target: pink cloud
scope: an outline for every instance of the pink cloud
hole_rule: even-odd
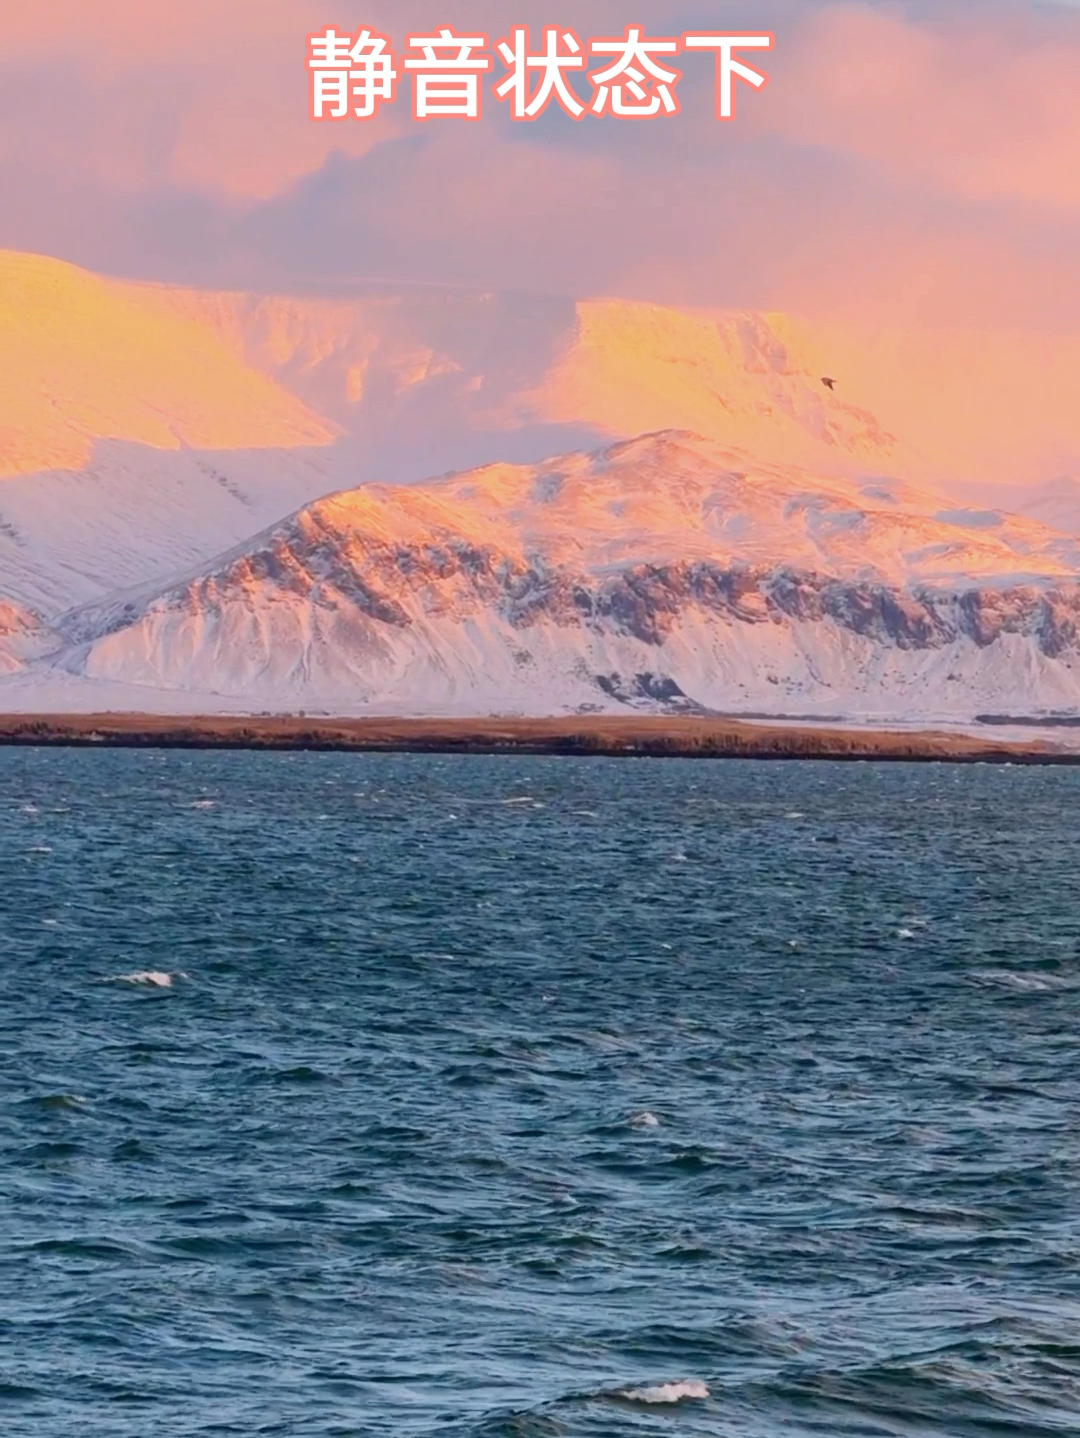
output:
[[[898,6],[754,0],[743,19],[778,31],[768,90],[742,98],[737,122],[721,126],[713,118],[711,62],[686,56],[680,117],[644,124],[562,121],[513,128],[489,97],[482,126],[411,124],[407,99],[370,124],[315,125],[306,118],[304,36],[328,23],[383,29],[400,46],[407,32],[451,23],[497,37],[511,21],[537,26],[561,16],[547,0],[334,0],[94,0],[52,0],[13,8],[0,33],[0,244],[39,249],[115,272],[216,284],[277,286],[365,277],[590,295],[613,294],[680,304],[759,306],[882,316],[900,322],[1080,326],[1080,112],[1072,97],[1080,62],[1080,14],[986,1],[944,0],[930,22]],[[653,35],[716,23],[715,5],[700,0],[648,0],[632,11]],[[577,0],[564,17],[586,36],[623,31],[625,0]]]
[[[514,22],[538,26],[554,16],[549,2],[524,0],[509,13],[504,0],[335,0],[195,0],[150,6],[138,0],[51,0],[49,4],[11,7],[0,36],[0,64],[34,78],[39,102],[26,99],[21,116],[9,110],[0,145],[58,157],[76,150],[107,183],[187,185],[242,200],[265,199],[314,169],[334,150],[360,156],[385,137],[409,128],[400,106],[366,125],[316,126],[302,115],[304,35],[329,23],[380,27],[401,43],[407,32],[449,22],[486,32],[493,40]],[[1063,9],[1040,17],[1028,5],[947,4],[934,24],[910,19],[896,6],[805,2],[775,9],[781,41],[769,62],[776,84],[742,108],[739,137],[763,130],[860,157],[972,199],[1010,198],[1061,207],[1080,208],[1080,111],[1074,101],[1080,69],[1080,17]],[[622,0],[577,0],[571,20],[585,34],[621,33],[627,16]],[[677,0],[653,0],[640,7],[647,30],[665,34],[705,19]],[[689,138],[693,112],[666,134],[673,152]]]
[[[1077,103],[1077,81],[1080,74],[1080,17],[1062,11],[1042,18],[1030,12],[954,10],[937,24],[914,24],[897,11],[883,11],[866,4],[830,4],[804,22],[770,97],[764,123],[793,140],[853,154],[973,200],[1013,200],[1066,209],[1080,208],[1080,107]]]
[[[329,23],[324,0],[185,0],[181,3],[146,5],[137,0],[51,0],[50,5],[28,5],[6,19],[0,41],[0,62],[34,78],[25,101],[0,130],[0,155],[16,153],[58,163],[77,161],[105,182],[126,189],[157,185],[192,188],[243,202],[266,199],[318,167],[333,150],[358,157],[405,124],[392,110],[367,125],[315,125],[306,118],[305,36]]]

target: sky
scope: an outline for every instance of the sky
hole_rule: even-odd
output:
[[[513,0],[87,0],[0,1],[0,247],[37,251],[116,275],[210,286],[289,290],[343,287],[360,280],[640,299],[667,304],[780,310],[890,324],[944,324],[1058,334],[1080,331],[1080,7],[1012,0]],[[488,93],[482,123],[413,122],[407,93],[373,120],[316,125],[307,116],[306,36],[327,26],[385,31],[399,50],[407,33],[446,24],[500,38],[511,24],[571,24],[583,38],[619,34],[630,20],[659,37],[694,29],[773,30],[776,50],[761,63],[771,81],[759,95],[742,86],[734,123],[716,122],[710,59],[684,56],[680,115],[646,122],[573,121],[554,110],[532,125],[515,125]]]

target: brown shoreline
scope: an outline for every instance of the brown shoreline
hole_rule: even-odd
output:
[[[577,756],[668,757],[1070,765],[1080,764],[1080,753],[1042,742],[1011,743],[932,731],[900,732],[754,723],[737,720],[675,716],[572,716],[557,718],[408,719],[390,718],[319,719],[293,716],[162,716],[145,714],[23,715],[0,715],[0,746],[32,746],[499,754],[508,753]]]

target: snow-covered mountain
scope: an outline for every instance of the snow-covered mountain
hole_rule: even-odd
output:
[[[781,318],[739,314],[708,318],[623,302],[580,303],[475,292],[369,290],[349,298],[285,297],[203,292],[102,278],[46,257],[0,252],[0,594],[46,618],[132,585],[164,583],[328,492],[372,480],[405,482],[495,459],[532,460],[661,427],[688,426],[763,457],[859,472],[897,472],[902,449],[871,413],[824,388]]]
[[[687,424],[768,457],[878,470],[891,464],[896,445],[872,416],[827,391],[781,340],[776,322],[745,314],[708,320],[643,306],[562,302],[468,292],[377,290],[338,300],[207,293],[106,279],[45,257],[0,252],[0,594],[48,618],[127,586],[167,581],[328,492],[372,479],[407,481],[497,458],[532,459],[636,433],[644,427]]]
[[[854,469],[884,469],[913,458],[870,410],[825,387],[798,327],[783,316],[748,313],[698,314],[620,300],[570,302],[532,296],[429,290],[399,292],[375,290],[344,300],[167,291],[168,303],[231,346],[244,360],[341,425],[358,479],[412,480],[494,459],[535,460],[575,445],[673,427],[694,429],[772,460]]]
[[[494,465],[416,486],[364,486],[322,499],[181,583],[76,609],[58,620],[53,666],[94,681],[211,695],[235,708],[432,713],[548,712],[629,705],[735,711],[930,714],[966,717],[984,708],[1060,708],[1080,703],[1080,542],[1016,515],[942,507],[941,496],[897,483],[853,481],[755,461],[701,436],[670,431],[533,465]]]
[[[1004,481],[1063,474],[1080,453],[1080,428],[1064,377],[1078,369],[1068,341],[1025,346],[1014,337],[861,338],[775,315],[690,313],[641,304],[371,286],[348,297],[217,294],[104,279],[42,257],[0,253],[0,677],[0,706],[216,707],[529,711],[667,701],[730,709],[964,712],[1073,706],[1072,580],[1080,573],[1071,487],[1006,492]],[[1001,376],[1019,354],[1030,358],[1007,409]],[[1026,517],[986,506],[995,491]]]

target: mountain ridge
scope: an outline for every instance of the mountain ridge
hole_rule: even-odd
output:
[[[945,714],[996,707],[1022,674],[1035,704],[1060,707],[1080,700],[1080,545],[1033,521],[979,511],[968,527],[936,509],[942,497],[907,485],[869,485],[777,466],[747,464],[746,457],[699,436],[667,431],[529,466],[492,465],[415,486],[365,486],[319,499],[179,584],[73,610],[58,621],[52,665],[91,680],[224,696],[255,708],[280,702],[341,712],[551,712],[642,707],[681,712],[820,706],[856,713],[881,704]]]
[[[103,686],[223,696],[230,702],[459,709],[646,705],[702,708],[937,705],[941,713],[1012,707],[1009,686],[1024,686],[1024,709],[1074,704],[1074,585],[1080,566],[1076,483],[1063,467],[1080,448],[1062,408],[1061,346],[1031,341],[1043,370],[1016,378],[1016,413],[992,405],[1006,353],[993,335],[977,350],[924,336],[877,343],[777,314],[693,312],[629,301],[370,288],[360,295],[315,298],[200,291],[100,278],[48,258],[0,253],[0,471],[0,666],[6,674],[0,704],[17,703],[37,685]],[[997,479],[1015,462],[1017,436],[1043,431],[1037,391],[1046,379],[1047,485],[1022,496],[1030,515],[994,504],[995,485],[949,486],[938,472],[982,463],[1007,433]],[[952,442],[924,423],[912,438],[886,415],[945,414],[955,393],[962,415]],[[953,375],[952,355],[966,355],[972,376]],[[837,394],[821,384],[823,373],[840,374]]]

